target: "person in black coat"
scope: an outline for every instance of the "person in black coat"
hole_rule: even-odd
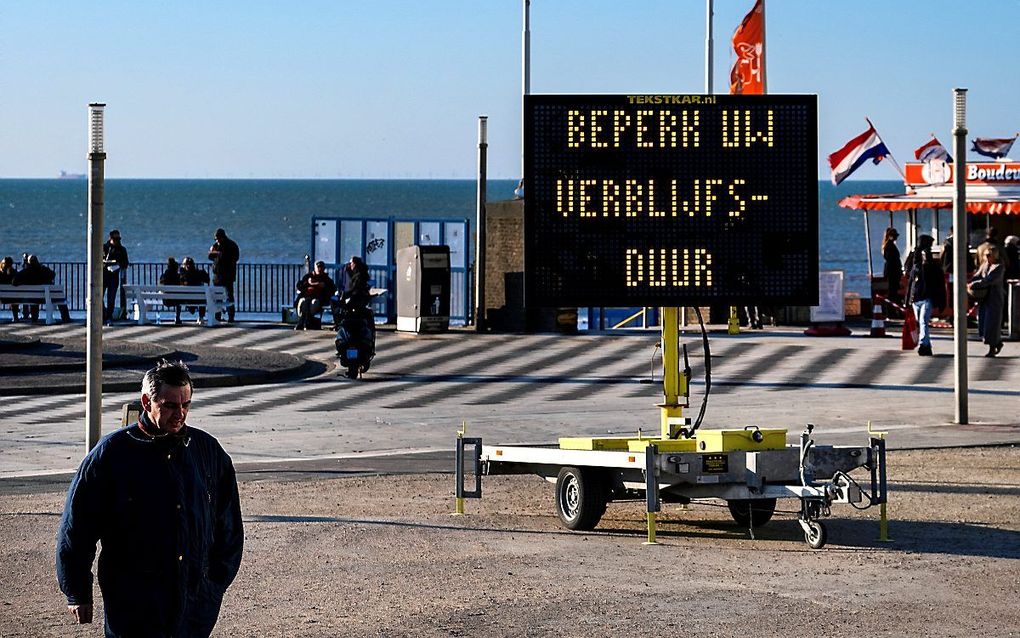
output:
[[[919,326],[919,338],[918,355],[923,356],[932,356],[929,323],[934,311],[940,311],[946,306],[946,290],[944,272],[940,264],[931,254],[935,239],[929,235],[920,235],[917,248],[907,257],[908,273],[908,303],[912,304]]]
[[[180,266],[173,256],[167,258],[167,265],[164,271],[160,276],[158,282],[160,285],[171,286],[181,285]],[[166,301],[166,305],[171,306],[175,308],[175,325],[181,325],[181,309],[178,301]]]
[[[180,285],[191,286],[199,286],[208,285],[210,282],[209,274],[205,271],[197,268],[193,258],[189,256],[185,256],[182,260],[182,266],[180,272]],[[198,312],[198,323],[203,323],[205,315],[205,296],[201,295],[201,305],[193,306],[187,306],[186,310],[191,313]]]
[[[895,243],[899,236],[898,231],[893,227],[888,227],[885,232],[881,247],[884,261],[883,270],[883,275],[888,285],[888,300],[901,305],[900,286],[903,275],[903,266],[900,252]]]
[[[236,279],[237,266],[239,259],[239,248],[236,242],[230,239],[223,228],[218,228],[215,232],[213,244],[210,248],[208,256],[213,263],[213,284],[226,288],[228,308],[227,306],[228,321],[233,322],[235,317],[234,286]],[[220,320],[219,312],[215,319]]]
[[[98,563],[98,580],[104,603],[106,636],[166,636],[209,637],[215,625],[225,591],[238,573],[243,551],[243,528],[236,478],[231,459],[214,437],[186,423],[194,388],[186,365],[163,361],[143,376],[141,400],[143,412],[137,423],[105,436],[81,463],[68,491],[56,541],[57,581],[75,621],[80,624],[93,622],[93,565],[98,541],[102,548]]]
[[[118,230],[110,230],[109,239],[103,246],[103,261],[104,265],[103,282],[105,297],[104,322],[112,322],[118,290],[126,280],[126,270],[129,264],[127,250],[121,243],[121,236]],[[126,314],[126,309],[122,298],[122,314]]]
[[[0,260],[0,284],[13,285],[15,276],[17,271],[14,265],[13,257],[7,256]],[[12,314],[13,322],[18,322],[19,318],[19,305],[13,302],[10,306]]]
[[[54,271],[40,262],[37,255],[28,256],[24,267],[13,276],[12,285],[54,285],[56,276]],[[38,321],[39,304],[25,304],[24,309],[24,317],[34,323]],[[61,316],[61,321],[66,323],[70,321],[67,305],[62,303],[57,306]]]

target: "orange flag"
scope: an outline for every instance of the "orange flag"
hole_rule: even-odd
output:
[[[731,71],[730,94],[765,94],[764,33],[764,0],[756,0],[755,5],[745,17],[734,33],[732,40],[736,56],[736,61]]]

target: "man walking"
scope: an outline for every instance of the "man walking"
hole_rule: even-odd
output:
[[[242,555],[243,533],[236,479],[231,460],[214,437],[185,423],[194,388],[186,365],[162,361],[143,376],[141,398],[143,412],[138,422],[104,437],[82,463],[71,484],[60,523],[56,546],[57,579],[72,615],[79,624],[93,621],[93,576],[91,570],[98,540],[102,545],[97,574],[105,608],[106,636],[209,636],[217,620],[222,598],[238,571]]]
[[[218,228],[215,232],[214,243],[210,248],[208,257],[213,263],[213,284],[226,288],[228,307],[228,321],[233,322],[235,317],[234,288],[237,264],[239,260],[239,246],[227,236],[224,229]],[[216,313],[216,319],[220,321],[220,313]]]
[[[121,243],[121,236],[118,229],[110,230],[108,241],[103,245],[103,260],[104,266],[103,283],[106,302],[104,310],[104,323],[110,323],[113,319],[118,290],[126,278],[126,270],[129,264],[127,250]],[[121,315],[126,315],[125,301],[122,295],[121,304]]]

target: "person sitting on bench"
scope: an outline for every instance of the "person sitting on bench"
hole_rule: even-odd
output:
[[[314,266],[314,270],[303,277],[296,285],[298,296],[295,303],[298,315],[298,322],[294,330],[306,330],[310,327],[315,330],[320,324],[318,317],[325,305],[329,303],[336,290],[336,286],[334,282],[325,271],[325,262],[317,261]]]

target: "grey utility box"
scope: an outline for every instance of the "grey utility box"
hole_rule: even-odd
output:
[[[449,324],[451,279],[449,246],[411,246],[397,250],[396,261],[397,330],[419,332],[439,332],[448,330]]]

